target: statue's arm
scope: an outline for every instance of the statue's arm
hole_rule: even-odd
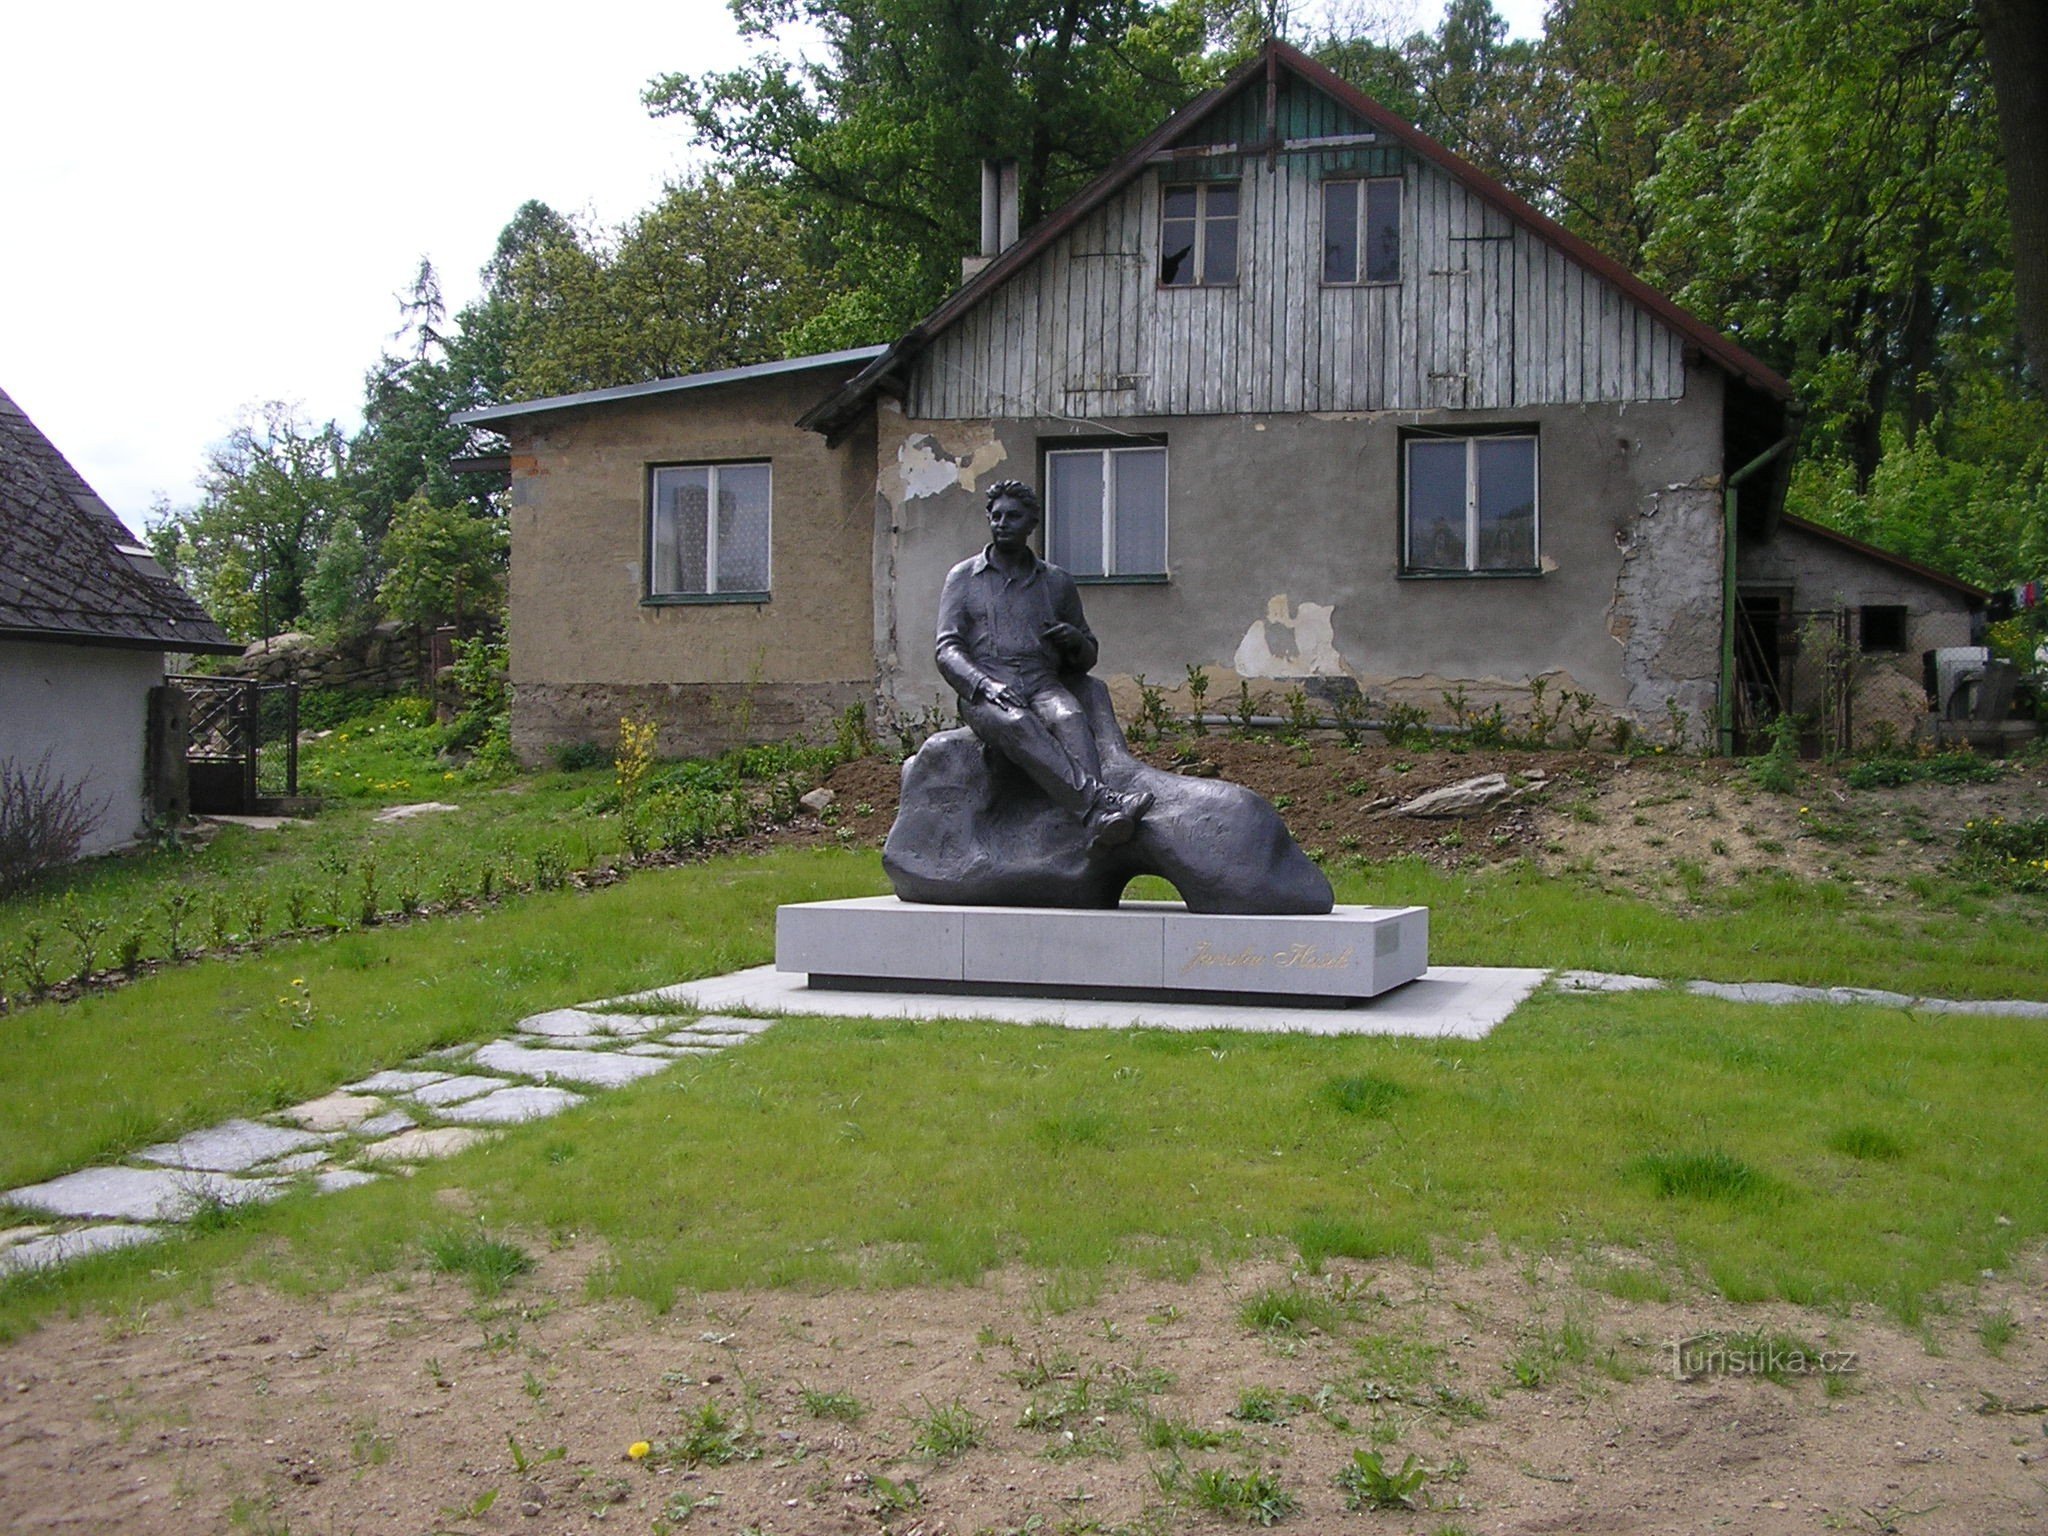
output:
[[[1098,660],[1100,646],[1087,623],[1077,587],[1072,579],[1061,572],[1062,587],[1055,608],[1055,622],[1069,625],[1077,634],[1067,640],[1062,659],[1062,671],[1083,673],[1091,671]]]
[[[965,583],[959,571],[948,574],[940,599],[935,657],[939,673],[962,699],[972,702],[992,686],[989,678],[971,659],[967,637],[968,622]]]

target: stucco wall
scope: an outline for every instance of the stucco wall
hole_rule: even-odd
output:
[[[106,647],[0,641],[0,761],[12,761],[31,771],[49,754],[48,773],[70,785],[84,784],[88,800],[100,806],[96,822],[81,851],[90,855],[130,843],[142,831],[146,801],[144,772],[149,689],[163,682],[162,653]]]
[[[858,434],[836,450],[792,424],[837,378],[811,371],[569,411],[512,422],[511,573],[508,620],[515,751],[529,761],[573,739],[613,744],[622,714],[648,715],[659,723],[658,751],[672,755],[719,750],[741,739],[764,740],[824,729],[835,712],[872,696],[870,552],[874,474],[871,438]],[[650,465],[757,459],[772,463],[772,593],[766,602],[658,605],[642,601]]]
[[[1901,738],[1911,736],[1928,710],[1921,657],[1926,650],[1971,644],[1971,607],[1962,593],[1787,523],[1781,524],[1771,540],[1745,542],[1738,551],[1738,580],[1745,586],[1789,588],[1794,614],[1807,615],[1846,610],[1848,618],[1850,725],[1854,746],[1867,746],[1884,727]],[[1867,606],[1898,606],[1907,609],[1907,641],[1900,652],[1871,654],[1862,651],[1861,610]],[[1793,662],[1791,707],[1796,713],[1814,709],[1821,701],[1822,679],[1819,667]]]
[[[1129,701],[1134,674],[1178,683],[1193,662],[1212,673],[1211,708],[1233,693],[1241,676],[1272,698],[1304,678],[1348,677],[1371,699],[1413,702],[1445,718],[1444,693],[1463,683],[1475,708],[1501,699],[1512,717],[1525,710],[1529,677],[1593,694],[1603,714],[1625,714],[1662,734],[1666,699],[1677,698],[1695,744],[1704,738],[1717,690],[1720,607],[1721,381],[1712,370],[1692,369],[1681,401],[1494,412],[1183,418],[1118,422],[1126,430],[1163,433],[1169,447],[1169,583],[1083,587],[1090,621],[1103,642],[1099,673]],[[1041,483],[1040,451],[1072,436],[1100,437],[1100,429],[1049,419],[985,422],[913,421],[885,407],[878,418],[875,643],[884,700],[903,711],[950,699],[930,659],[937,596],[946,568],[983,544],[982,491],[999,478]],[[1402,428],[1534,424],[1539,436],[1540,577],[1400,578],[1399,452]]]

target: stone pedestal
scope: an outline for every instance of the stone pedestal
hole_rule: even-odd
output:
[[[1228,915],[1191,913],[1178,902],[1130,902],[1107,911],[905,903],[892,896],[792,905],[777,909],[776,969],[807,974],[811,988],[990,995],[1346,1007],[1416,979],[1427,969],[1428,909],[1343,906],[1315,915]]]

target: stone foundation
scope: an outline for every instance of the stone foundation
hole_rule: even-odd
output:
[[[654,753],[663,759],[714,755],[736,746],[805,737],[817,743],[831,739],[837,717],[854,705],[872,706],[873,682],[865,679],[803,683],[550,684],[514,683],[511,711],[511,741],[516,756],[527,765],[542,762],[558,747],[584,741],[609,750],[617,745],[622,717],[650,719],[658,725]]]

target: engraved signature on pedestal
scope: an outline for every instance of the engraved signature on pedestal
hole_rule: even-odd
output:
[[[1269,965],[1282,969],[1334,970],[1351,968],[1356,947],[1347,946],[1340,951],[1328,950],[1308,942],[1297,942],[1281,950],[1268,951],[1248,947],[1237,951],[1217,950],[1207,940],[1197,942],[1194,950],[1183,963],[1182,972],[1208,968],[1259,969]]]

